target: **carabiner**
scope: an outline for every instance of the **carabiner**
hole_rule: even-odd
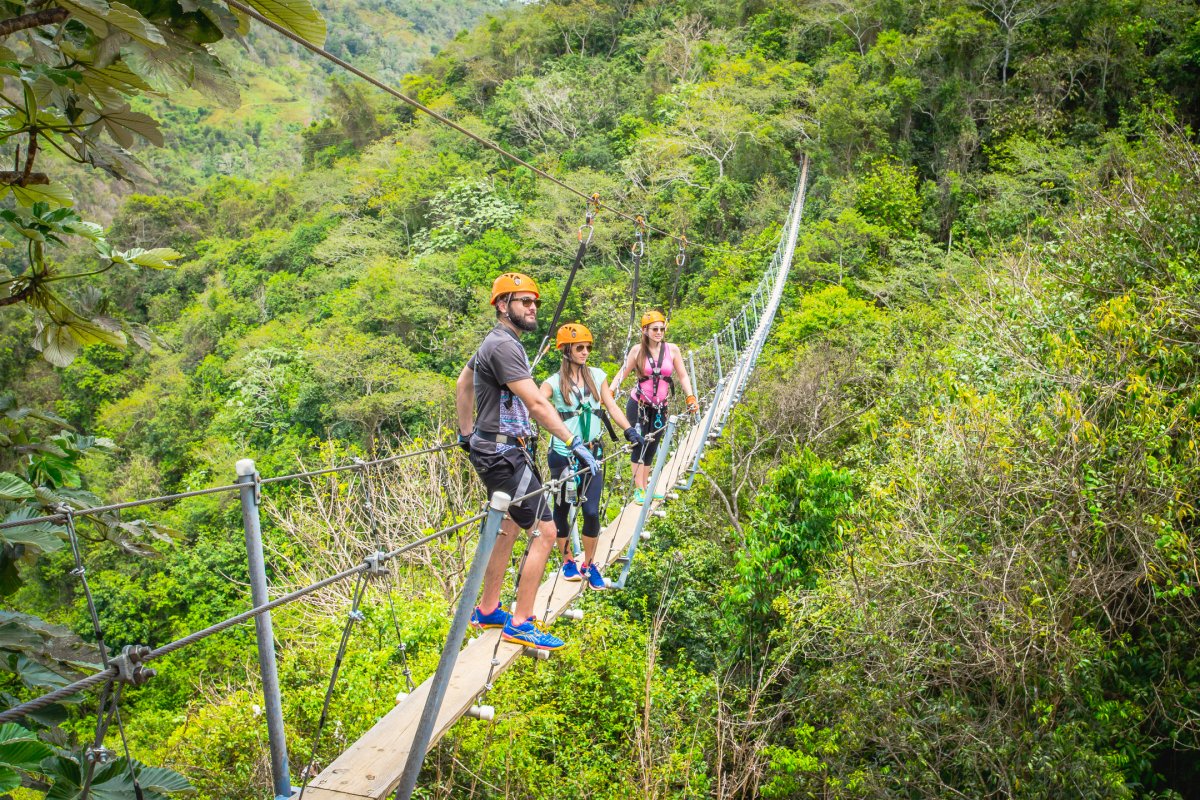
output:
[[[685,233],[680,235],[678,251],[676,257],[676,263],[677,267],[683,267],[686,262],[686,249],[688,240]]]
[[[599,212],[601,205],[600,196],[598,192],[592,195],[587,201],[584,224],[580,227],[577,235],[580,242],[590,244],[594,232],[593,225],[595,214]],[[585,228],[587,232],[586,242],[584,236]]]

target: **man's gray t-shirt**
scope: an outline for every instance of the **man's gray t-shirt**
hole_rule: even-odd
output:
[[[513,437],[527,437],[533,434],[528,410],[522,400],[510,391],[507,385],[520,380],[532,378],[531,369],[526,352],[515,335],[502,324],[498,324],[486,337],[478,350],[468,363],[474,374],[474,388],[476,403],[475,431],[490,434],[502,434]]]

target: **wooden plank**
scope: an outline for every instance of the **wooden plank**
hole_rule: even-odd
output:
[[[311,781],[304,794],[308,800],[378,800],[389,795],[398,784],[433,680],[427,679]],[[493,676],[498,676],[521,656],[523,647],[499,640],[500,630],[492,629],[475,636],[461,651],[448,684],[433,736],[431,746],[473,705],[486,683],[494,651],[499,662]],[[559,580],[553,575],[539,587],[534,606],[535,612],[550,622],[569,607],[583,591],[585,583]],[[641,507],[630,502],[601,533],[597,554],[608,554],[608,563],[624,555],[634,532]],[[660,480],[668,491],[673,489],[675,481],[691,465],[700,436],[699,424],[691,427],[665,466]]]

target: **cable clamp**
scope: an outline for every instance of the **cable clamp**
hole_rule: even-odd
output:
[[[387,553],[378,551],[364,559],[367,566],[366,575],[369,577],[381,577],[389,575],[390,571],[386,565],[387,557]]]
[[[83,565],[70,570],[70,575],[82,578],[86,575],[86,569]]]
[[[117,668],[117,675],[115,679],[120,682],[135,686],[142,686],[158,673],[155,669],[144,666],[144,662],[151,653],[151,649],[144,645],[126,645],[122,650],[120,655],[110,659],[109,665]]]
[[[98,746],[88,746],[84,752],[84,757],[87,763],[101,765],[110,763],[114,758],[114,753],[110,750],[102,745]]]
[[[360,610],[356,609],[352,609],[348,615],[349,620],[353,622],[361,622],[365,621],[365,614]]]

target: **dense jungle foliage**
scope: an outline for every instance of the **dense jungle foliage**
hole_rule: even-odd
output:
[[[461,721],[426,760],[424,797],[1193,797],[1200,782],[1200,621],[1197,549],[1200,272],[1200,7],[1166,0],[746,0],[577,0],[501,9],[398,80],[416,98],[570,182],[696,242],[677,276],[675,242],[651,236],[638,308],[670,306],[670,340],[699,346],[750,293],[776,244],[802,154],[811,158],[808,201],[787,297],[752,388],[691,490],[657,524],[624,592],[589,593],[583,622],[561,624],[570,645],[546,664],[520,663],[489,694],[496,722]],[[33,310],[0,308],[1,468],[19,482],[0,485],[10,519],[73,492],[111,501],[229,483],[237,459],[252,456],[264,475],[391,452],[446,435],[454,377],[490,324],[490,279],[508,267],[530,272],[557,301],[584,214],[584,203],[450,131],[344,79],[333,79],[321,115],[277,174],[182,174],[173,191],[127,197],[105,235],[120,247],[178,252],[175,270],[110,272],[71,284],[77,303],[154,334],[149,351],[92,343],[64,367],[40,357]],[[394,695],[432,672],[471,542],[466,535],[418,551],[390,585],[372,588],[332,698],[329,724],[314,742],[350,587],[332,588],[275,616],[294,777],[313,754],[320,769],[392,706]],[[80,522],[89,578],[109,646],[164,643],[247,606],[245,555],[236,499],[206,495],[123,518],[124,535]],[[186,775],[203,799],[268,797],[270,783],[252,632],[241,627],[160,660],[158,678],[123,695],[123,719],[133,757]],[[370,531],[359,474],[266,490],[272,588],[283,591],[357,562],[378,537],[391,546],[467,513],[482,493],[457,451],[374,472],[378,531]],[[5,626],[41,634],[0,661],[9,702],[53,686],[69,643],[93,633],[61,525],[5,543]],[[597,362],[612,372],[629,332],[632,224],[603,212],[565,313],[597,333]],[[46,717],[43,739],[68,751],[92,735],[94,698]],[[377,70],[375,39],[342,32],[329,15],[330,40]],[[354,3],[355,14],[386,27],[392,3]],[[59,248],[55,257],[83,272],[95,257]],[[180,118],[180,142],[201,130]]]

